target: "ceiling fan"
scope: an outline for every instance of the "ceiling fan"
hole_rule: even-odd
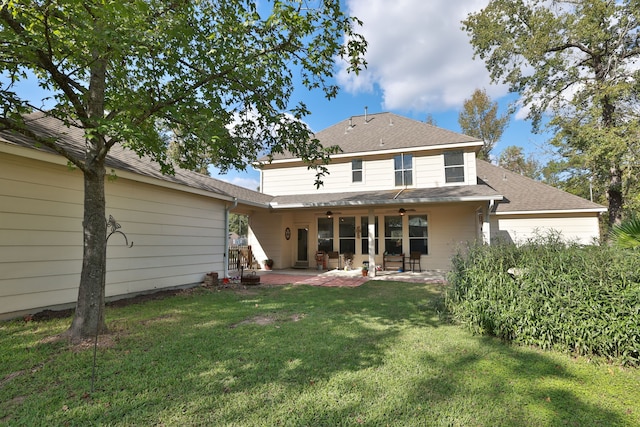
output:
[[[408,212],[413,212],[416,210],[411,208],[409,209],[401,208],[398,210],[398,214],[401,216],[403,216]]]
[[[339,212],[328,210],[325,214],[327,218],[331,218],[335,215],[338,215],[342,213],[343,212]]]

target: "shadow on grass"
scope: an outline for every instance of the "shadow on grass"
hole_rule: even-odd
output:
[[[575,380],[560,364],[543,354],[505,346],[497,340],[470,336],[459,328],[440,322],[434,308],[440,295],[438,286],[388,282],[370,282],[358,288],[324,288],[300,286],[253,290],[242,293],[223,291],[157,302],[141,311],[131,307],[109,315],[122,327],[130,329],[118,348],[103,351],[99,356],[97,392],[89,400],[80,398],[79,383],[86,383],[86,372],[76,372],[61,380],[77,398],[56,405],[72,407],[64,412],[41,408],[43,419],[50,423],[86,425],[98,422],[110,424],[311,425],[367,424],[374,425],[505,425],[621,425],[623,421],[617,413],[584,402],[566,385]],[[257,316],[270,317],[276,320],[263,326],[246,321]],[[84,352],[84,363],[89,362],[89,352]]]

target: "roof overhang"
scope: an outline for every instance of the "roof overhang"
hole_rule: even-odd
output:
[[[503,196],[497,193],[487,186],[476,186],[441,187],[422,189],[409,189],[362,192],[332,193],[325,193],[301,195],[277,196],[271,201],[270,206],[273,210],[290,209],[302,209],[336,207],[364,207],[398,205],[434,204],[480,202],[492,203],[503,200]]]
[[[604,207],[599,208],[577,209],[567,209],[563,210],[559,209],[555,210],[516,211],[496,212],[492,214],[498,216],[519,215],[533,215],[556,214],[565,214],[588,213],[596,213],[600,214],[606,212],[608,209]]]
[[[350,201],[306,202],[282,204],[273,201],[270,205],[273,210],[282,209],[297,209],[327,207],[365,207],[383,205],[414,204],[432,204],[453,203],[476,202],[484,202],[499,201],[503,199],[502,195],[495,197],[467,197],[457,198],[453,197],[449,198],[426,198],[406,199],[384,200],[360,202]]]

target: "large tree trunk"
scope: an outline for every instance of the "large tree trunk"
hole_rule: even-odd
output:
[[[106,331],[106,325],[104,319],[104,308],[106,268],[106,237],[107,225],[105,217],[106,209],[104,189],[105,168],[102,162],[88,164],[84,179],[84,217],[83,221],[84,247],[83,261],[75,316],[67,333],[74,342],[85,339]]]
[[[108,149],[104,135],[97,130],[104,115],[105,92],[108,61],[102,55],[102,49],[96,46],[92,53],[94,60],[91,66],[86,117],[82,118],[86,138],[84,178],[84,214],[83,223],[84,245],[83,260],[77,304],[74,318],[68,332],[73,341],[82,340],[106,331],[106,324],[104,318],[104,305],[105,299],[107,231],[105,191],[104,181],[105,177],[105,159]],[[98,40],[104,35],[102,23],[97,19],[94,23],[94,33]]]
[[[607,192],[607,197],[609,206],[608,209],[608,220],[609,226],[618,225],[622,222],[623,199],[622,188],[622,174],[620,168],[612,166],[610,170],[610,180]]]

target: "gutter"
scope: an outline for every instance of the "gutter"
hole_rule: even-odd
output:
[[[270,208],[276,210],[284,209],[307,208],[342,207],[353,207],[376,206],[389,205],[401,203],[412,204],[423,204],[444,203],[488,201],[493,205],[496,201],[500,201],[505,198],[501,195],[493,196],[473,196],[451,197],[418,198],[406,199],[384,199],[365,201],[344,201],[322,202],[299,202],[283,204],[279,204],[275,202],[270,203]]]
[[[233,199],[233,205],[229,207],[228,205],[225,209],[225,219],[224,217],[225,225],[224,248],[223,260],[224,264],[223,269],[223,278],[227,278],[229,273],[229,262],[228,258],[229,250],[229,214],[231,210],[237,207],[238,203],[238,200],[235,196]]]

